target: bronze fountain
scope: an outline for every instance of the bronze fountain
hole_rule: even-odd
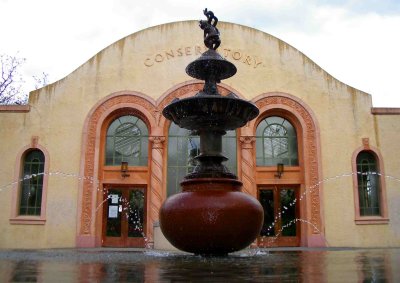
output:
[[[218,21],[213,12],[205,9],[204,14],[208,20],[201,20],[199,26],[204,32],[204,43],[208,49],[197,59],[189,64],[186,69],[186,73],[193,78],[205,81],[203,89],[193,96],[188,98],[174,100],[163,109],[163,115],[180,127],[190,130],[192,134],[200,136],[200,154],[195,157],[197,164],[192,172],[185,176],[181,183],[182,192],[169,197],[163,204],[160,210],[160,226],[163,233],[170,243],[180,250],[201,255],[223,255],[240,250],[250,245],[259,235],[263,221],[263,209],[260,203],[253,197],[242,192],[242,182],[222,163],[228,159],[222,154],[222,136],[226,134],[226,130],[234,130],[243,126],[249,121],[257,117],[259,113],[258,108],[252,103],[241,99],[233,93],[223,96],[218,92],[217,83],[234,75],[237,70],[233,64],[222,57],[216,50],[221,43],[219,31],[216,26]]]

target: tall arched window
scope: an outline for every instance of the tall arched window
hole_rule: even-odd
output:
[[[135,116],[129,115],[116,118],[108,128],[106,136],[105,159],[105,165],[120,165],[123,161],[127,162],[131,166],[146,166],[148,161],[148,130],[145,123],[142,120]]]
[[[199,137],[190,135],[190,131],[180,128],[176,124],[172,123],[169,129],[168,145],[167,190],[167,195],[170,196],[180,191],[180,183],[185,175],[191,172],[196,164],[194,157],[200,153]],[[223,154],[230,159],[225,164],[232,173],[236,174],[237,170],[236,143],[236,131],[228,131],[226,135],[223,136],[222,140]]]
[[[290,166],[298,166],[298,152],[296,131],[292,124],[284,118],[276,116],[270,116],[261,121],[256,130],[256,162],[257,166],[274,166],[279,163]]]
[[[22,177],[23,181],[21,187],[18,215],[34,215],[36,216],[41,214],[42,200],[43,185],[44,171],[45,161],[45,157],[42,151],[35,149],[36,150],[31,150],[26,153],[23,159]]]
[[[368,151],[361,151],[357,156],[356,162],[357,164],[357,174],[358,188],[359,204],[360,216],[381,216],[380,199],[380,176],[376,158],[374,154]]]

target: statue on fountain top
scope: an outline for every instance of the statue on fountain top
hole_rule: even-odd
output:
[[[219,30],[216,26],[218,22],[218,18],[216,17],[212,11],[208,11],[206,7],[203,12],[206,17],[207,17],[207,21],[203,20],[200,20],[199,25],[202,30],[204,30],[204,45],[210,49],[216,50],[219,47],[221,43]]]

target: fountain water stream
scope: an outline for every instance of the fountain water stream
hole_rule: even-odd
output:
[[[275,224],[286,211],[289,207],[294,205],[298,202],[303,200],[307,195],[320,188],[320,186],[346,179],[351,178],[355,175],[366,174],[362,172],[355,172],[353,173],[343,173],[328,177],[323,179],[316,184],[306,188],[301,194],[290,203],[289,202],[288,207],[283,207],[281,214],[275,217],[274,222],[268,223],[268,229],[272,229]],[[0,186],[0,192],[5,192],[9,190],[18,188],[20,183],[33,178],[36,176],[46,176],[54,178],[73,178],[79,181],[83,181],[87,180],[98,185],[98,180],[90,176],[82,176],[76,173],[66,173],[62,171],[55,171],[53,172],[42,172],[35,174],[25,176],[16,181],[13,181]],[[261,247],[265,241],[273,245],[279,235],[281,235],[283,231],[292,225],[294,225],[299,222],[309,226],[313,229],[319,229],[312,222],[307,219],[301,218],[297,218],[290,220],[286,225],[282,226],[280,230],[276,231],[276,235],[272,237],[260,237]],[[384,175],[378,172],[368,172],[371,174],[380,176],[380,177],[392,182],[400,183],[400,177],[396,177],[392,175]],[[239,255],[242,255],[246,256],[260,252],[262,249],[255,248],[250,250],[240,252]],[[98,213],[102,213],[102,208],[107,198],[103,202],[97,205],[94,215]],[[147,244],[147,240],[146,235],[143,235],[146,243],[146,247],[150,252],[151,246]],[[107,191],[96,185],[98,191],[106,192]],[[326,241],[326,247],[331,247],[328,241]],[[344,186],[345,189],[348,189],[348,186]],[[209,219],[213,218],[208,215]]]

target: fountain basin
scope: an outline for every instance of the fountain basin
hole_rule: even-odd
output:
[[[262,227],[263,219],[263,208],[257,200],[241,191],[242,182],[234,179],[199,178],[181,181],[182,192],[168,198],[163,204],[160,210],[160,226],[165,236],[172,245],[181,250],[191,253],[202,255],[225,255],[248,247],[258,236]]]

